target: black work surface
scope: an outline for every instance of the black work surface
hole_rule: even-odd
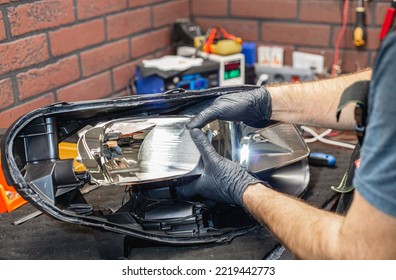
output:
[[[28,204],[12,212],[0,215],[0,258],[4,259],[19,260],[95,260],[105,258],[99,252],[93,229],[56,220],[46,215],[41,215],[20,225],[13,225],[12,222],[37,210]],[[229,244],[214,244],[194,246],[166,246],[162,245],[132,249],[128,259],[143,259],[154,260],[169,259],[178,260],[185,259],[189,260],[196,259],[264,259],[279,243],[265,228],[261,227],[250,233],[234,239]],[[335,168],[310,166],[311,179],[304,197],[310,203],[320,207],[328,201],[335,193],[329,187],[339,183],[349,163],[350,150],[318,143],[310,144],[311,151],[330,153],[336,157],[337,162]],[[106,195],[106,188],[100,188],[86,195],[99,199]],[[110,197],[105,197],[110,201],[114,198]]]

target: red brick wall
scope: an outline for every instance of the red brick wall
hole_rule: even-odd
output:
[[[134,74],[136,64],[144,58],[158,57],[172,52],[170,45],[170,24],[178,18],[190,17],[190,0],[43,0],[37,1],[0,0],[0,128],[8,127],[16,118],[36,108],[60,101],[68,101],[85,100],[124,95],[129,80]]]
[[[342,11],[344,0],[215,0],[191,0],[191,14],[193,19],[204,31],[212,25],[219,25],[235,35],[241,36],[245,41],[253,41],[259,44],[284,46],[285,50],[285,64],[292,65],[292,51],[295,50],[319,54],[324,54],[326,67],[330,68],[333,63],[334,49],[337,37],[341,28]],[[355,9],[357,1],[350,0],[348,18],[348,28],[343,40],[340,51],[341,69],[345,72],[351,72],[359,68],[364,68],[372,65],[379,42],[378,36],[386,9],[390,6],[391,0],[380,0],[370,1],[367,6],[366,21],[368,28],[368,41],[366,47],[359,51],[352,44],[352,31],[355,20]]]
[[[291,54],[293,50],[325,54],[327,68],[332,64],[335,40],[340,29],[343,1],[339,0],[24,0],[0,0],[0,128],[8,127],[16,118],[36,108],[60,101],[84,100],[126,95],[125,89],[129,80],[134,74],[135,67],[142,59],[162,56],[173,51],[170,45],[170,24],[178,18],[192,17],[204,30],[213,25],[220,25],[247,41],[253,41],[264,44],[280,45],[285,47],[285,64],[291,64]],[[357,1],[351,1],[348,19],[349,29],[345,35],[341,50],[342,68],[345,72],[355,71],[356,66],[363,67],[372,65],[378,43],[377,38],[384,14],[391,0],[376,0],[369,3],[367,17],[369,40],[367,46],[363,50],[357,51],[351,43],[351,31],[354,21],[354,7]]]

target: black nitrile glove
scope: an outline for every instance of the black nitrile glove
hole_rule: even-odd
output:
[[[191,136],[201,154],[203,160],[204,170],[201,176],[197,179],[185,185],[176,188],[176,191],[180,199],[188,199],[197,195],[200,195],[209,199],[242,206],[242,195],[248,185],[256,183],[261,183],[261,181],[250,174],[238,164],[231,161],[221,156],[217,153],[204,133],[199,129],[195,128],[190,131]]]
[[[259,88],[243,92],[224,95],[217,98],[210,106],[199,113],[187,124],[187,129],[198,128],[202,128],[207,124],[217,119],[229,121],[240,121],[250,126],[258,128],[264,127],[270,122],[271,112],[271,104],[269,92],[263,87],[259,87]]]

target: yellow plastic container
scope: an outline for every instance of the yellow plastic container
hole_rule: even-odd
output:
[[[76,143],[66,142],[61,142],[59,145],[59,155],[60,159],[74,159],[74,167],[76,172],[82,171],[86,171],[86,169],[84,165],[83,164],[76,161],[76,157],[78,156],[77,148],[77,144]]]
[[[219,55],[229,55],[239,53],[242,51],[242,44],[239,43],[233,40],[227,39],[223,39],[225,40],[220,40],[214,44],[211,45],[210,49],[211,53]],[[197,50],[201,44],[205,37],[203,36],[196,36],[194,39],[194,46]],[[206,48],[205,43],[201,48],[202,51],[209,52]]]

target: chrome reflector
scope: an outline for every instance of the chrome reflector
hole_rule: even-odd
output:
[[[191,117],[183,116],[165,116],[161,117],[144,117],[125,119],[103,123],[87,130],[83,134],[78,143],[79,158],[88,170],[92,177],[94,182],[101,185],[129,185],[168,180],[182,177],[199,175],[202,171],[199,164],[200,155],[185,126]],[[253,173],[269,182],[273,187],[296,196],[303,191],[309,182],[309,170],[307,160],[309,150],[295,126],[290,124],[280,123],[261,129],[256,129],[237,122],[214,121],[203,128],[218,153],[227,158],[239,163]]]
[[[151,117],[149,118],[134,118],[107,122],[88,130],[83,134],[78,143],[79,157],[88,170],[95,182],[102,185],[117,184],[121,185],[137,183],[142,183],[179,177],[193,171],[200,159],[200,155],[185,126],[190,117]]]

